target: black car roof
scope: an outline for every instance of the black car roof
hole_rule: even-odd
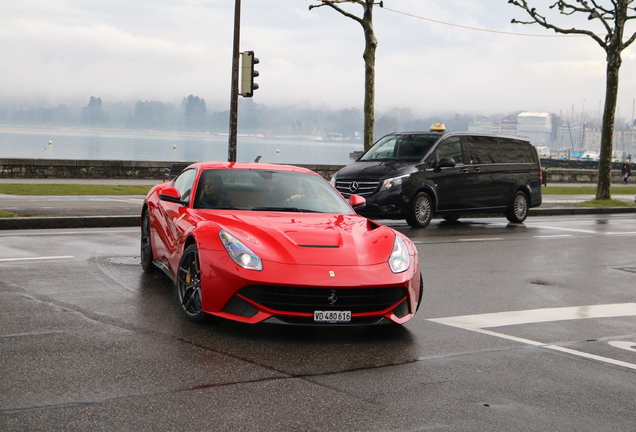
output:
[[[493,137],[513,139],[523,141],[530,142],[530,138],[513,135],[481,132],[457,131],[459,132],[447,131],[442,132],[432,131],[412,131],[410,132],[396,132],[385,135],[385,136],[408,135],[435,135],[439,137],[446,136],[478,136]]]

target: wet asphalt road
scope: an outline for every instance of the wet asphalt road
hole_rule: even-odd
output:
[[[413,230],[400,221],[388,223],[409,235],[417,244],[424,274],[425,296],[421,312],[406,325],[363,329],[305,328],[242,325],[221,321],[199,326],[182,319],[171,282],[161,274],[145,275],[138,264],[138,228],[0,231],[0,430],[84,430],[406,431],[423,430],[458,431],[605,431],[632,430],[636,420],[636,293],[636,216],[626,215],[532,217],[523,225],[508,224],[503,218],[467,219],[455,225],[435,220],[427,230]]]

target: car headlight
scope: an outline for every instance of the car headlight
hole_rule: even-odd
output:
[[[400,236],[396,235],[395,238],[393,249],[388,261],[390,267],[393,273],[400,273],[406,271],[410,266],[410,259],[408,249],[404,240]]]
[[[404,180],[408,178],[410,176],[408,175],[404,175],[406,176],[402,176],[388,179],[384,180],[382,185],[380,189],[380,191],[384,191],[389,190],[402,184]]]
[[[219,236],[226,250],[234,262],[245,269],[262,271],[262,260],[246,246],[240,241],[226,231],[220,230]]]

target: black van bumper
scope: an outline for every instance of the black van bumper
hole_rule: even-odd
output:
[[[370,218],[401,219],[406,217],[409,204],[409,200],[403,197],[390,194],[393,196],[388,196],[381,200],[375,200],[376,196],[366,197],[366,205],[361,209],[356,211],[358,214]]]

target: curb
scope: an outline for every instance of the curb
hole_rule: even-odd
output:
[[[129,216],[104,216],[48,217],[28,217],[0,218],[0,230],[53,229],[76,228],[100,228],[123,227],[139,227],[141,223],[141,219],[139,215],[133,215]],[[602,208],[584,207],[582,208],[548,208],[544,209],[536,208],[529,210],[529,216],[585,215],[602,214],[621,214],[636,213],[636,207],[610,207]],[[497,215],[485,215],[478,215],[481,217],[492,217]]]
[[[605,214],[615,214],[636,213],[636,207],[579,207],[565,208],[562,207],[558,208],[548,208],[542,209],[540,208],[530,209],[527,216],[548,216],[571,215],[582,215]]]

